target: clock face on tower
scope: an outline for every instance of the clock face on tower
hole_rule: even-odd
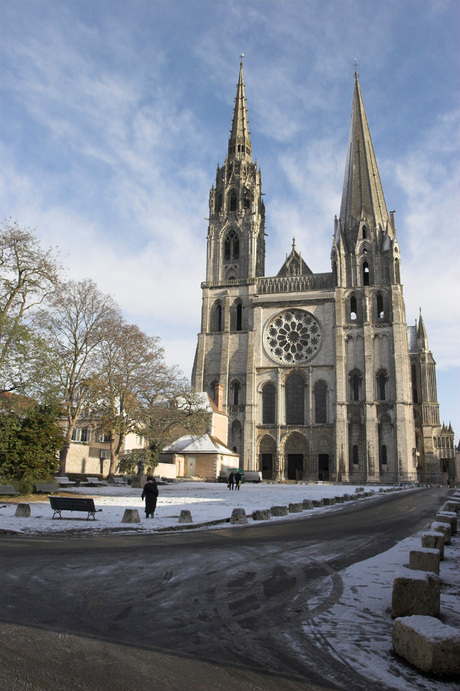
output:
[[[263,334],[263,343],[265,351],[272,360],[278,363],[286,365],[291,364],[303,364],[312,359],[320,349],[322,341],[322,334],[319,322],[310,312],[300,309],[286,310],[275,315],[267,322]]]

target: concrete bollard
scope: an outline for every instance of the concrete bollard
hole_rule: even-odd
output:
[[[444,533],[440,532],[429,531],[421,534],[421,542],[423,548],[431,548],[438,549],[440,553],[440,560],[444,560]]]
[[[436,516],[436,521],[449,523],[451,527],[451,533],[452,535],[457,533],[457,514],[454,512],[439,512]]]
[[[414,570],[432,572],[439,575],[440,553],[439,549],[427,548],[421,548],[417,550],[410,550],[409,557],[409,569]]]
[[[460,630],[449,626],[432,617],[416,615],[396,619],[393,626],[392,641],[395,652],[423,672],[437,676],[460,675]]]
[[[31,509],[29,504],[25,503],[18,503],[16,508],[15,517],[23,517],[27,518],[31,516]]]
[[[274,506],[270,508],[271,516],[284,516],[288,515],[288,507],[286,506]]]
[[[312,501],[308,499],[304,499],[302,503],[303,503],[303,510],[311,510],[313,509],[313,505]]]
[[[193,522],[192,520],[191,511],[189,510],[181,510],[181,512],[179,518],[179,523],[182,524],[189,524]]]
[[[364,492],[364,487],[359,487],[355,488],[355,493],[359,493]]]
[[[334,498],[335,502],[336,503],[344,503],[344,497],[342,496],[337,496]]]
[[[324,503],[323,499],[319,500],[312,500],[312,503],[313,507],[319,507],[324,505]]]
[[[121,523],[140,523],[140,519],[139,514],[137,509],[125,509],[122,519]]]
[[[433,522],[431,525],[431,531],[440,532],[444,533],[444,544],[451,544],[451,527],[449,523],[445,522]]]
[[[430,572],[405,569],[399,572],[396,576],[393,583],[392,598],[392,617],[394,618],[415,615],[415,614],[438,617],[440,610],[440,580],[438,576]]]
[[[352,498],[349,493],[345,493],[343,496],[344,503],[345,502],[351,501]]]
[[[257,510],[252,513],[252,519],[256,521],[259,520],[268,520],[271,518],[271,514],[269,509],[266,509],[262,510]]]
[[[301,513],[303,510],[303,503],[289,503],[288,510],[289,508],[289,513]]]
[[[238,524],[242,525],[248,523],[248,521],[245,510],[242,508],[237,508],[233,509],[232,514],[230,518],[230,523],[233,524]]]

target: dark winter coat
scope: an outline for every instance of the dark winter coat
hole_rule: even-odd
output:
[[[158,487],[155,481],[148,481],[144,486],[141,498],[144,499],[145,497],[145,509],[147,514],[153,514],[155,510],[157,502],[158,493]]]

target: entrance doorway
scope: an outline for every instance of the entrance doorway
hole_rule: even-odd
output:
[[[318,479],[321,481],[325,481],[329,480],[329,454],[319,454],[318,459]]]
[[[261,465],[262,479],[272,479],[273,467],[273,455],[270,453],[265,453],[261,455]]]
[[[288,468],[288,480],[298,480],[303,478],[303,454],[287,454]]]

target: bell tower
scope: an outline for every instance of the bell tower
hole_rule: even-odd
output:
[[[214,283],[234,281],[242,282],[246,279],[251,279],[264,275],[265,249],[265,212],[262,196],[261,174],[256,162],[252,161],[252,148],[248,126],[242,54],[231,130],[228,145],[228,149],[224,165],[217,167],[216,180],[210,191],[209,204],[209,217],[206,279],[208,283]]]

